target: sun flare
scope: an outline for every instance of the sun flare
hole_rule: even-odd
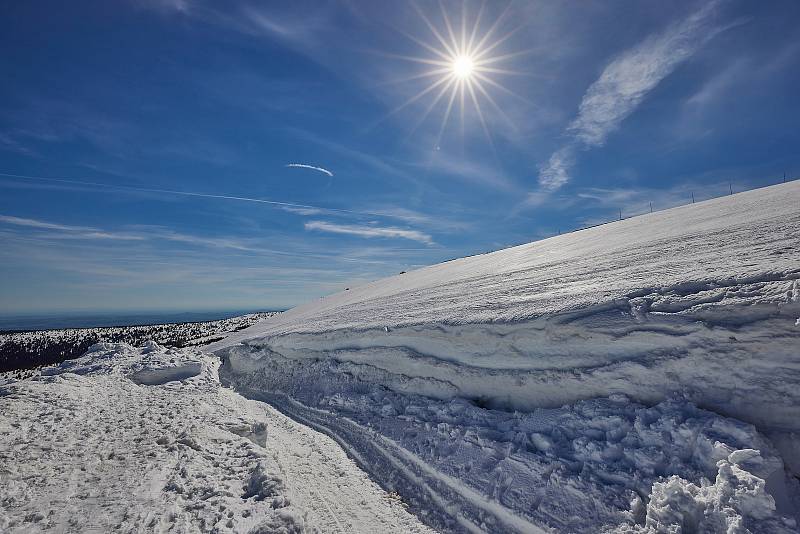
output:
[[[467,79],[473,74],[474,62],[470,56],[466,55],[460,55],[460,56],[453,58],[452,66],[453,74],[460,79]]]
[[[463,134],[465,119],[465,109],[471,106],[480,122],[487,137],[491,141],[487,119],[480,104],[488,103],[507,124],[513,124],[497,103],[491,92],[498,91],[523,99],[496,80],[500,76],[526,74],[503,67],[503,63],[522,54],[528,54],[530,50],[499,54],[500,49],[522,26],[516,27],[504,33],[499,32],[511,4],[503,11],[484,32],[481,27],[487,3],[483,3],[474,18],[468,15],[465,3],[461,12],[460,25],[455,26],[451,21],[451,14],[440,4],[441,22],[438,26],[416,3],[411,2],[433,39],[431,43],[406,32],[401,32],[427,52],[428,57],[398,56],[394,57],[429,66],[430,69],[404,79],[394,81],[398,83],[411,80],[432,79],[427,85],[401,105],[393,110],[390,115],[399,111],[429,95],[432,99],[414,128],[419,127],[440,103],[444,110],[436,145],[437,147],[455,107],[459,111]]]

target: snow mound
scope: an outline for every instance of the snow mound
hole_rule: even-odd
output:
[[[753,532],[767,532],[775,534],[796,532],[797,523],[794,519],[782,518],[775,513],[776,508],[774,498],[766,492],[766,481],[753,474],[746,464],[760,466],[762,459],[758,450],[746,449],[732,452],[728,457],[717,462],[718,472],[714,484],[704,479],[699,486],[674,475],[664,481],[654,483],[649,503],[646,508],[645,525],[632,528],[621,528],[617,532],[642,533],[658,533],[723,532],[730,534],[743,534]],[[641,510],[641,500],[635,502],[635,514]]]
[[[156,368],[144,369],[135,372],[131,375],[131,379],[138,384],[149,385],[160,385],[175,381],[184,381],[188,379],[200,375],[203,365],[199,362],[188,362],[180,365],[170,365]]]

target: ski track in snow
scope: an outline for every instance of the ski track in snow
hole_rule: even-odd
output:
[[[300,306],[206,347],[224,358],[223,378],[246,394],[267,400],[298,420],[332,436],[384,487],[395,490],[431,525],[445,531],[538,531],[596,532],[606,530],[665,532],[683,527],[686,531],[795,532],[800,488],[800,181],[629,219],[488,254],[456,260],[381,280]]]
[[[331,439],[298,424],[264,403],[245,399],[218,383],[218,359],[192,349],[166,349],[152,343],[139,350],[124,344],[98,344],[84,357],[45,369],[33,379],[10,381],[0,387],[0,532],[325,532],[431,532],[407,511],[401,501],[383,491],[362,472]]]

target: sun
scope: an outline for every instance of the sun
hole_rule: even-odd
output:
[[[518,26],[503,34],[498,31],[511,6],[510,2],[496,20],[483,32],[481,28],[487,3],[483,2],[477,14],[469,25],[466,4],[462,4],[460,27],[455,27],[451,21],[451,14],[439,3],[441,14],[439,27],[414,1],[410,2],[434,40],[429,41],[398,29],[403,34],[423,49],[429,55],[420,57],[390,54],[390,57],[411,61],[428,66],[429,69],[404,79],[392,81],[397,83],[430,79],[426,86],[387,115],[392,115],[427,96],[431,101],[414,128],[418,128],[436,108],[443,108],[441,125],[435,147],[439,144],[454,108],[458,108],[464,133],[465,109],[471,105],[477,116],[489,141],[491,137],[482,105],[487,103],[509,124],[513,124],[492,96],[492,92],[499,91],[526,100],[505,87],[497,78],[507,75],[525,75],[526,73],[509,69],[505,63],[517,56],[532,52],[528,50],[499,54],[500,47],[523,27]]]
[[[470,55],[461,55],[452,59],[452,68],[453,74],[460,79],[468,79],[472,76],[474,67],[474,61]]]

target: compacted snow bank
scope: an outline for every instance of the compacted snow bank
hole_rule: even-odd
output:
[[[800,181],[660,212],[488,254],[453,261],[382,280],[290,310],[207,347],[224,358],[223,378],[250,395],[268,400],[292,416],[333,436],[385,487],[396,489],[429,523],[444,530],[515,531],[557,530],[595,532],[600,528],[624,528],[656,531],[793,531],[800,466]]]
[[[84,357],[42,370],[36,377],[17,381],[0,377],[0,532],[229,532],[252,533],[355,532],[431,532],[405,509],[400,499],[383,491],[360,470],[331,439],[298,424],[261,402],[249,401],[218,383],[218,359],[193,349],[166,349],[152,342],[139,350],[125,344],[97,344]]]

